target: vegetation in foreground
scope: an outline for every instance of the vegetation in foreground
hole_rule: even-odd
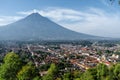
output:
[[[103,64],[100,64],[98,65],[94,68],[89,69],[84,72],[78,71],[66,71],[68,72],[61,71],[58,65],[53,63],[51,64],[47,71],[47,74],[43,75],[45,76],[40,76],[40,69],[34,65],[31,61],[27,62],[24,62],[21,57],[20,57],[16,54],[12,52],[9,53],[4,57],[3,62],[0,67],[0,80],[120,80],[120,63],[113,65],[109,67]]]

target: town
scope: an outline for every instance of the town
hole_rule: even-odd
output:
[[[24,61],[28,62],[28,61],[32,60],[36,67],[40,67],[40,74],[42,77],[45,73],[46,75],[46,70],[44,66],[46,65],[46,66],[52,63],[58,64],[60,67],[61,71],[66,71],[73,70],[71,71],[78,70],[84,71],[91,68],[94,68],[97,64],[102,63],[108,66],[115,64],[120,61],[120,44],[104,43],[103,44],[105,45],[99,45],[99,43],[98,42],[82,41],[77,41],[76,43],[68,42],[50,42],[38,43],[32,42],[28,43],[22,42],[16,43],[10,42],[1,42],[0,50],[0,54],[1,60],[0,59],[1,63],[4,55],[5,57],[5,54],[11,51],[16,53],[20,55],[24,60]],[[4,45],[2,44],[4,43]]]

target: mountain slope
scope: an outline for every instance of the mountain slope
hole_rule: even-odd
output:
[[[25,18],[20,20],[16,22],[5,26],[0,28],[0,40],[38,40],[36,39],[43,40],[73,40],[88,39],[99,39],[100,37],[93,36],[85,34],[75,32],[67,29],[53,22],[46,18],[41,16],[41,15],[37,13],[34,13],[30,15]]]

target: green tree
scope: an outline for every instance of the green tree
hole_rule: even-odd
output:
[[[109,75],[109,71],[108,67],[104,64],[99,64],[97,67],[97,76],[98,80],[104,80],[102,79]]]
[[[56,80],[63,80],[61,78],[57,78]]]
[[[115,77],[114,71],[115,67],[115,65],[111,65],[109,69],[109,77],[108,75],[107,80],[116,80]]]
[[[54,63],[53,62],[48,70],[47,74],[44,76],[43,75],[43,80],[54,80],[57,76],[58,68],[56,67]]]
[[[12,52],[11,52],[7,54],[4,59],[4,63],[1,65],[0,70],[0,80],[17,80],[17,79],[16,75],[19,70],[20,70],[22,65],[21,66],[21,61],[18,55]]]
[[[111,4],[115,3],[115,1],[119,2],[117,3],[120,4],[120,0],[108,0],[112,3]]]
[[[32,80],[42,80],[41,77],[37,76]]]
[[[75,79],[77,78],[81,78],[80,77],[82,73],[78,70],[75,70],[72,74]]]
[[[116,64],[114,70],[115,78],[118,80],[120,79],[120,64]]]
[[[17,75],[18,79],[19,80],[31,80],[32,78],[32,80],[38,75],[38,71],[37,71],[35,66],[30,63],[31,64],[28,64],[22,67],[23,68],[19,71]]]
[[[86,80],[95,80],[93,75],[92,75],[90,71],[86,71],[81,77],[81,80],[83,79]]]
[[[93,68],[86,70],[93,76],[94,80],[98,79],[97,78],[97,69],[96,68]]]
[[[63,76],[63,80],[71,80],[72,78],[72,74],[69,72],[65,73]]]

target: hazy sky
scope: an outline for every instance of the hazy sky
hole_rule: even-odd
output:
[[[109,1],[110,0],[0,0],[0,25],[5,25],[16,21],[34,12],[38,12],[43,16],[47,17],[53,21],[65,27],[75,31],[85,33],[99,36],[110,37],[119,37],[120,39],[120,5],[118,5],[116,1],[112,6]]]

